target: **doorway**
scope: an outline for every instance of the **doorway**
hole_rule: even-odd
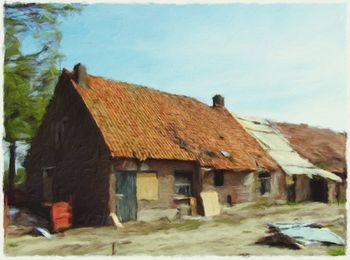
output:
[[[137,216],[137,210],[136,187],[136,171],[118,171],[116,174],[116,198],[117,196],[116,211],[117,215],[121,222],[125,222],[131,220],[136,220]]]
[[[325,179],[317,177],[313,177],[315,178],[310,180],[311,199],[313,201],[315,201],[327,203],[328,201],[328,189],[327,182]]]

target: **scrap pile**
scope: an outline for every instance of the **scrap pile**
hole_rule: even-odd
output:
[[[72,209],[71,205],[67,202],[59,202],[51,204],[49,208],[50,210],[51,221],[48,221],[45,216],[41,216],[26,208],[17,208],[12,206],[8,206],[5,202],[4,217],[4,221],[5,235],[10,234],[20,235],[29,234],[44,236],[49,239],[52,238],[50,231],[54,233],[61,232],[71,227],[72,225]]]
[[[340,237],[332,232],[328,229],[317,223],[279,223],[275,224],[267,224],[269,231],[268,231],[271,235],[261,238],[255,244],[262,244],[274,246],[282,246],[287,247],[293,249],[301,249],[305,247],[305,246],[323,244],[327,245],[334,244],[341,245],[345,245],[345,241]]]
[[[24,208],[9,207],[6,209],[5,207],[6,214],[4,217],[6,225],[5,226],[5,234],[18,234],[16,235],[30,234],[32,233],[44,235],[43,232],[45,233],[49,227],[49,222],[44,218],[38,215],[34,214],[28,209]]]

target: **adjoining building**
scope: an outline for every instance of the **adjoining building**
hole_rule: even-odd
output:
[[[285,197],[284,190],[284,176],[276,163],[254,138],[250,136],[224,106],[224,99],[220,95],[214,96],[212,107],[189,97],[171,94],[149,88],[88,75],[83,65],[77,64],[72,72],[64,69],[37,134],[33,141],[25,163],[28,175],[26,185],[31,200],[35,202],[52,202],[73,200],[74,224],[104,225],[110,213],[116,212],[121,221],[140,219],[157,212],[161,215],[176,211],[179,206],[195,198],[198,212],[203,213],[200,192],[214,190],[218,193],[220,204],[233,204],[245,201],[252,201],[261,195],[277,199]]]
[[[303,201],[308,200],[326,202],[334,202],[336,198],[334,191],[337,183],[342,182],[342,179],[338,176],[326,170],[319,168],[306,159],[301,157],[297,151],[293,149],[289,142],[277,128],[267,120],[259,118],[239,115],[236,115],[232,113],[239,121],[246,130],[251,134],[279,165],[285,173],[286,181],[287,197],[289,201]]]
[[[334,191],[334,195],[338,201],[346,201],[347,177],[346,150],[346,140],[347,138],[346,133],[340,133],[327,129],[312,127],[305,124],[275,123],[273,123],[274,127],[278,129],[288,140],[293,149],[298,152],[301,156],[320,168],[326,170],[335,174],[341,178],[342,182],[337,184]]]

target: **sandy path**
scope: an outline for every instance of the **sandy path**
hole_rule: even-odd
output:
[[[182,220],[169,223],[160,222],[146,223],[126,223],[124,230],[117,230],[113,227],[87,228],[81,228],[69,230],[61,237],[57,235],[51,240],[42,237],[22,236],[9,236],[6,241],[6,254],[11,255],[81,255],[85,254],[96,255],[111,255],[112,243],[116,242],[117,255],[319,255],[326,254],[329,248],[325,246],[315,246],[306,248],[302,250],[297,250],[257,245],[253,244],[257,239],[265,235],[266,228],[265,224],[269,222],[304,221],[315,221],[326,225],[340,236],[345,237],[345,212],[344,205],[313,203],[309,203],[304,205],[292,206],[285,205],[268,207],[250,207],[242,205],[225,210],[225,214],[209,220]]]

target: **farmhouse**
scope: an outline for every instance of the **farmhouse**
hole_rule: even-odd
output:
[[[314,127],[309,126],[305,124],[274,123],[274,126],[287,138],[294,150],[298,152],[302,157],[308,160],[318,167],[331,172],[342,178],[342,182],[337,184],[334,191],[335,197],[339,200],[346,201],[346,190],[347,168],[345,152],[346,152],[346,140],[347,138],[345,133],[338,133],[331,130]]]
[[[264,119],[233,114],[245,128],[250,133],[281,167],[286,175],[286,187],[289,201],[300,201],[309,200],[325,202],[334,202],[336,197],[334,191],[337,182],[339,183],[343,180],[336,175],[326,170],[320,168],[314,165],[309,161],[299,155],[298,151],[294,150],[287,140],[276,127],[267,120]],[[321,148],[315,146],[315,152]]]
[[[87,74],[84,65],[77,64],[73,71],[63,70],[51,101],[26,159],[27,179],[27,190],[32,201],[41,202],[67,201],[73,197],[73,219],[75,224],[89,224],[94,225],[105,224],[109,214],[115,212],[121,221],[125,221],[144,218],[156,211],[165,215],[185,204],[195,201],[198,213],[203,214],[203,208],[200,194],[204,191],[216,191],[221,204],[231,204],[254,200],[259,196],[267,196],[277,199],[284,197],[284,179],[280,169],[275,162],[242,127],[224,106],[224,99],[219,95],[214,96],[212,107],[189,97],[171,94],[145,87],[105,79]]]

